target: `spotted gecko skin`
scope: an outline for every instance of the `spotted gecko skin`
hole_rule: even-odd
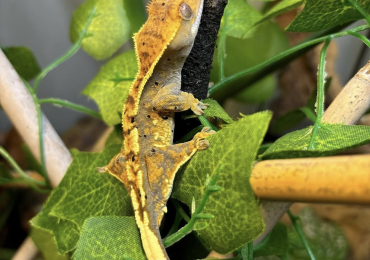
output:
[[[174,113],[190,109],[199,116],[207,106],[197,99],[191,94],[181,91],[181,71],[184,63],[192,48],[198,29],[203,8],[203,0],[153,0],[148,6],[148,20],[141,29],[134,37],[135,48],[138,59],[139,71],[129,92],[127,100],[124,106],[122,119],[124,142],[120,153],[113,158],[107,166],[99,168],[100,172],[108,172],[123,182],[131,198],[137,224],[140,231],[143,248],[149,260],[156,260],[169,259],[164,248],[159,232],[159,228],[163,215],[167,211],[166,203],[171,193],[176,172],[196,151],[208,148],[209,143],[205,138],[214,132],[206,128],[196,134],[191,141],[179,144],[173,144],[174,120]]]

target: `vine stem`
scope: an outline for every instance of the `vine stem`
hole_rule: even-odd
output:
[[[304,245],[308,253],[311,260],[316,260],[316,259],[305,237],[301,228],[297,222],[297,221],[299,218],[295,216],[288,210],[287,213],[295,229]]]
[[[253,260],[253,241],[251,242],[249,242],[247,246],[248,248],[248,260]]]
[[[224,68],[225,60],[225,52],[226,38],[226,34],[223,29],[223,28],[220,29],[221,33],[218,46],[217,55],[218,53],[219,69],[219,73],[220,81],[223,81],[225,77],[225,72]],[[225,27],[225,25],[222,26]]]
[[[82,112],[89,115],[94,117],[100,119],[102,118],[100,113],[97,112],[84,106],[77,104],[74,103],[67,100],[64,100],[56,98],[47,98],[43,99],[39,99],[38,102],[40,104],[50,103],[56,105],[58,105],[69,108],[76,111]]]
[[[87,32],[90,25],[96,12],[97,8],[96,6],[95,6],[90,13],[86,24],[83,30],[81,31],[78,39],[70,49],[62,56],[49,65],[36,77],[34,85],[34,92],[37,93],[40,81],[51,71],[58,66],[69,59],[70,58],[79,50],[82,44],[83,39],[87,36]]]
[[[311,140],[308,149],[313,150],[311,149],[315,149],[314,147],[314,143],[319,131],[321,127],[322,119],[324,112],[325,86],[325,79],[326,75],[325,70],[325,62],[326,57],[327,49],[331,41],[331,37],[325,41],[324,47],[323,45],[320,55],[319,67],[317,81],[317,98],[316,103],[317,115],[315,123],[313,127]]]
[[[251,68],[249,68],[233,75],[228,77],[214,85],[209,89],[209,94],[212,96],[219,90],[238,80],[239,80],[248,75],[256,72],[268,66],[278,65],[278,61],[279,62],[293,54],[308,47],[325,41],[328,39],[332,39],[345,36],[350,34],[350,32],[357,32],[369,29],[369,25],[365,25],[357,27],[351,29],[336,33],[324,36],[311,40],[309,40],[287,50],[266,61],[259,64]]]
[[[27,183],[33,183],[33,184],[45,186],[45,183],[41,181],[34,179],[28,176],[19,166],[16,162],[2,146],[0,146],[0,154],[12,167],[16,172],[20,174],[23,179],[27,181]]]
[[[364,18],[369,26],[370,26],[370,17],[366,10],[362,8],[362,6],[355,0],[348,0],[355,9],[357,9],[357,11],[361,13],[361,14]]]
[[[349,34],[352,36],[359,38],[360,40],[370,48],[370,40],[363,35],[359,33],[355,32],[350,32]]]
[[[202,212],[208,199],[212,192],[216,192],[222,189],[222,188],[216,185],[216,182],[221,171],[222,171],[222,167],[219,167],[216,173],[210,181],[207,176],[205,192],[199,204],[196,208],[191,217],[190,221],[183,227],[175,233],[163,239],[163,243],[166,248],[170,246],[178,241],[186,235],[193,231],[197,220],[202,219],[210,219],[214,217],[213,215]]]

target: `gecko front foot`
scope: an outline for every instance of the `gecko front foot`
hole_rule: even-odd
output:
[[[205,103],[204,103],[200,101],[197,102],[199,103],[197,103],[191,107],[191,110],[197,115],[201,115],[205,112],[202,110],[204,110],[210,105]]]
[[[209,146],[209,141],[207,140],[205,140],[205,138],[215,133],[215,131],[210,129],[209,127],[204,127],[201,132],[197,133],[194,137],[193,140],[195,141],[195,145],[198,151],[199,150],[203,150],[208,148]]]

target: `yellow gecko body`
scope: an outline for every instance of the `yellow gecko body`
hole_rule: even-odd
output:
[[[108,166],[100,168],[99,171],[103,172],[107,171],[124,183],[131,198],[135,214],[135,218],[140,231],[143,247],[148,259],[158,260],[169,259],[164,248],[159,232],[159,228],[163,215],[166,211],[166,203],[170,195],[177,170],[198,150],[206,149],[209,145],[208,141],[203,139],[213,133],[208,128],[199,133],[190,142],[173,145],[174,113],[190,109],[197,114],[202,114],[206,106],[191,94],[181,91],[181,69],[192,48],[199,25],[203,7],[203,0],[153,0],[148,6],[148,20],[138,33],[134,37],[136,54],[138,58],[139,70],[131,88],[123,110],[122,120],[124,141],[121,152],[112,159]]]

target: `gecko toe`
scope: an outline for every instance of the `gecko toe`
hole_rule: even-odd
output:
[[[196,144],[196,148],[199,150],[203,150],[208,148],[209,146],[209,141],[204,139],[198,139]]]
[[[105,166],[103,167],[98,167],[96,168],[99,173],[103,173],[107,172],[107,167]]]

